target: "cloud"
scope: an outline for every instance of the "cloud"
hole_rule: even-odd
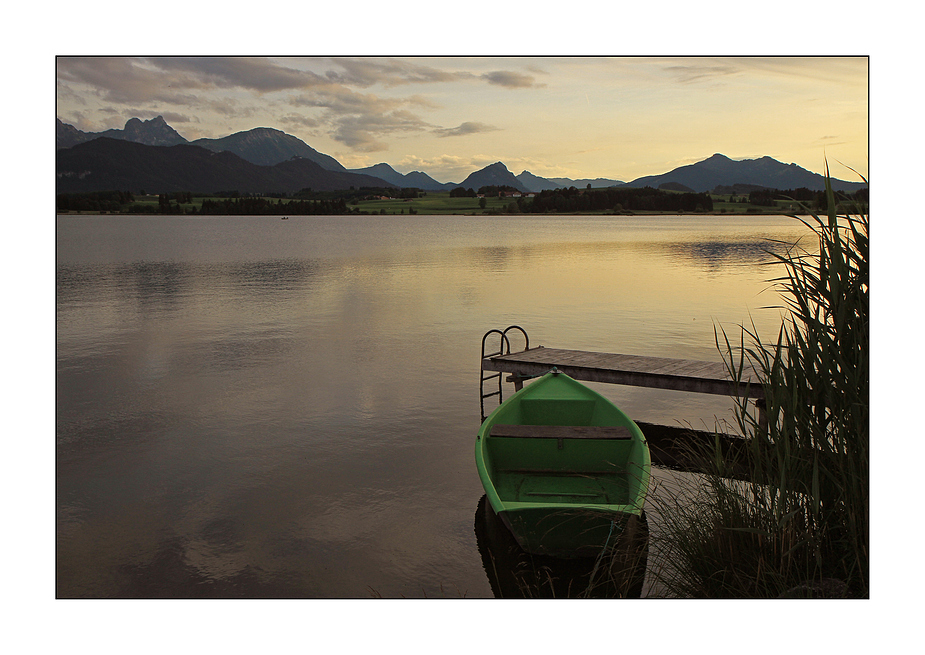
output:
[[[664,67],[664,70],[675,76],[678,81],[685,84],[695,82],[727,76],[740,72],[738,67],[727,64],[719,64],[715,65],[674,65]]]
[[[324,75],[329,81],[341,84],[367,87],[377,84],[392,86],[407,84],[419,84],[457,81],[474,77],[470,72],[446,71],[418,64],[412,61],[393,59],[367,59],[333,58],[332,62],[343,70],[329,70]]]
[[[316,119],[330,127],[332,138],[354,149],[364,152],[378,151],[387,149],[384,143],[379,140],[379,136],[401,132],[423,131],[435,127],[404,107],[409,104],[418,104],[414,99],[394,98],[384,98],[371,94],[358,93],[342,86],[330,85],[325,88],[311,91],[292,99],[293,106],[321,108],[325,111]]]
[[[428,109],[438,109],[442,108],[442,105],[425,96],[414,94],[407,97],[406,101],[410,104]]]
[[[337,114],[378,113],[388,112],[406,104],[405,100],[398,98],[385,98],[372,94],[359,93],[341,85],[329,84],[324,87],[291,98],[290,103],[296,106],[307,106],[323,108]]]
[[[314,129],[321,126],[322,122],[315,118],[299,114],[291,113],[283,116],[279,119],[282,124],[287,125],[294,126],[298,128],[309,129]]]
[[[776,81],[791,80],[789,81],[802,80],[824,85],[834,84],[843,86],[867,88],[868,74],[868,58],[863,56],[853,57],[785,57],[741,57],[729,59],[751,75],[761,75],[765,77],[771,77]]]
[[[270,59],[233,57],[168,57],[146,58],[104,57],[62,57],[57,60],[57,76],[60,83],[91,85],[97,95],[112,102],[169,102],[193,106],[199,102],[199,93],[223,89],[244,89],[258,94],[277,91],[304,89],[330,83],[316,74],[280,65]]]
[[[383,114],[366,114],[338,117],[336,121],[337,126],[332,135],[334,139],[341,142],[354,149],[367,152],[386,150],[387,146],[377,140],[375,135],[389,134],[400,132],[421,131],[431,126],[408,110],[398,110]]]
[[[215,88],[239,88],[261,93],[302,89],[327,83],[325,79],[315,73],[287,67],[265,58],[238,57],[161,57],[144,60],[168,74],[185,74],[187,80],[193,80],[195,84]]]
[[[493,71],[479,76],[489,83],[509,88],[522,88],[541,87],[546,85],[536,83],[534,77],[529,75],[510,71]]]
[[[218,96],[202,104],[222,116],[233,117],[252,115],[253,110],[242,107],[240,102],[234,99],[226,97]]]
[[[541,87],[546,85],[537,83],[532,75],[509,71],[494,71],[479,75],[463,70],[443,70],[420,64],[412,60],[396,59],[370,59],[332,58],[331,61],[341,70],[329,70],[324,73],[327,81],[350,86],[368,87],[378,83],[388,87],[406,84],[429,84],[476,80],[480,79],[489,83],[509,88],[522,88]],[[528,67],[532,72],[548,75],[546,71],[533,67]]]
[[[784,82],[792,84],[800,80],[855,85],[867,84],[867,61],[865,57],[785,57],[729,57],[707,58],[667,58],[661,61],[655,60],[663,70],[674,76],[678,82],[685,83],[699,82],[738,74],[745,75],[752,80],[765,80],[770,87]]]
[[[59,85],[59,94],[62,83],[67,90],[74,84],[91,86],[96,95],[113,102],[126,102],[149,101],[161,94],[164,87],[157,72],[140,67],[137,60],[114,57],[90,58],[71,58],[63,57],[56,60],[56,73]]]
[[[160,113],[160,114],[168,124],[172,125],[179,124],[200,124],[200,117],[168,111]]]
[[[454,128],[439,128],[432,131],[439,137],[444,137],[461,136],[471,134],[495,131],[499,130],[499,128],[486,124],[477,122],[465,122]]]

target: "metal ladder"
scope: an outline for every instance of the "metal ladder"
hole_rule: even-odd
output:
[[[488,331],[483,337],[481,350],[482,354],[480,362],[480,399],[481,419],[483,423],[486,418],[484,403],[485,399],[497,395],[500,404],[503,400],[502,389],[502,372],[497,372],[486,375],[484,369],[481,368],[481,361],[488,357],[510,354],[511,350],[510,340],[506,334],[512,330],[519,330],[523,335],[525,343],[524,349],[529,350],[529,338],[525,330],[521,326],[513,325],[503,330],[493,329]],[[486,343],[492,334],[499,334],[499,346],[497,351],[486,353]],[[487,393],[485,391],[485,383],[498,377],[498,390]]]

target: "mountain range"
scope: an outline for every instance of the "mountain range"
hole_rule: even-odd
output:
[[[56,184],[58,193],[118,190],[153,193],[192,191],[211,193],[238,191],[242,193],[294,193],[306,188],[318,191],[333,191],[357,187],[395,187],[379,178],[355,173],[326,170],[315,161],[297,157],[269,166],[254,164],[229,151],[215,152],[196,145],[153,146],[107,137],[100,137],[57,152],[56,161]]]
[[[397,186],[407,188],[416,188],[427,191],[451,190],[459,185],[451,183],[440,183],[425,173],[418,171],[414,171],[407,174],[402,174],[396,171],[389,165],[385,163],[380,163],[370,167],[359,169],[352,169],[352,172],[370,175],[379,178]]]
[[[516,176],[519,181],[528,191],[536,192],[548,189],[576,187],[577,188],[585,188],[590,184],[592,188],[605,188],[615,186],[622,186],[627,183],[621,181],[603,178],[587,179],[578,179],[574,180],[567,178],[545,178],[537,176],[525,170],[520,174]]]
[[[63,123],[60,119],[56,119],[56,151],[72,147],[76,145],[102,137],[112,138],[150,145],[162,146],[177,145],[189,142],[166,123],[161,115],[153,119],[142,121],[137,118],[132,118],[127,121],[124,130],[109,129],[103,132],[93,133],[83,132],[68,124]]]
[[[602,178],[574,180],[567,178],[542,178],[525,170],[515,177],[501,161],[469,174],[461,183],[440,182],[420,170],[403,175],[384,162],[361,169],[347,169],[331,156],[319,152],[300,139],[273,128],[261,127],[220,138],[187,141],[160,116],[149,120],[129,119],[122,130],[113,129],[95,133],[81,131],[56,119],[56,171],[58,192],[144,189],[150,193],[188,191],[295,192],[305,188],[322,191],[364,186],[417,188],[426,191],[442,191],[460,187],[476,189],[485,186],[510,186],[522,192],[538,192],[546,189],[624,186],[725,193],[728,188],[824,189],[824,178],[792,163],[788,165],[767,156],[749,160],[734,160],[720,154],[660,175],[646,176],[627,182]],[[832,179],[834,189],[851,192],[867,185]]]

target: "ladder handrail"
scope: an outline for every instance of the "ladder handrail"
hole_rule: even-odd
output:
[[[529,350],[529,337],[526,331],[521,327],[516,325],[512,325],[503,330],[495,329],[489,330],[483,337],[481,346],[480,373],[480,405],[482,422],[486,417],[484,407],[484,399],[495,395],[499,396],[499,405],[503,400],[501,372],[485,376],[485,371],[481,367],[481,363],[485,358],[500,355],[508,355],[511,351],[510,339],[507,335],[508,332],[515,329],[520,331],[523,335],[525,343],[525,350]],[[499,334],[499,348],[496,352],[485,353],[486,342],[492,334]],[[498,378],[498,390],[486,394],[484,388],[484,383],[496,377]]]

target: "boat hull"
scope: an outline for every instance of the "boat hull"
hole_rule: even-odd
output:
[[[648,528],[645,514],[628,519],[620,536],[616,539],[608,557],[602,560],[598,551],[587,557],[564,558],[527,553],[516,541],[511,531],[496,514],[484,494],[478,504],[475,516],[475,534],[483,565],[494,596],[499,598],[638,598],[642,596],[647,566],[648,544]]]
[[[634,422],[603,396],[561,373],[552,372],[530,384],[502,404],[481,426],[476,445],[476,462],[487,499],[523,549],[530,553],[563,557],[586,557],[611,546],[623,530],[628,517],[641,515],[649,480],[650,458],[644,437]]]
[[[511,532],[522,549],[532,554],[571,558],[594,557],[613,545],[623,532],[628,519],[632,514],[604,509],[580,508],[563,508],[554,506],[501,510],[498,516]]]

